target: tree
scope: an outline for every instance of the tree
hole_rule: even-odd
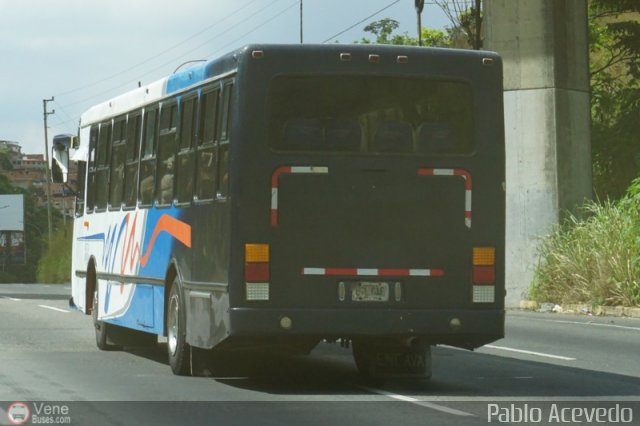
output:
[[[633,0],[591,0],[589,5],[590,66],[592,99],[592,151],[594,163],[594,188],[597,195],[602,198],[617,198],[623,195],[632,180],[640,174],[640,146],[637,135],[640,134],[640,96],[640,2]]]
[[[7,150],[5,146],[0,146],[0,170],[12,170],[13,166],[11,162],[8,149]]]
[[[376,44],[392,44],[389,38],[392,32],[399,27],[399,22],[395,20],[389,18],[385,18],[378,21],[373,22],[364,27],[364,31],[374,34],[376,37]],[[370,43],[368,39],[363,39],[368,43]]]
[[[24,213],[26,257],[26,265],[5,265],[0,274],[0,282],[20,282],[24,283],[35,282],[36,278],[36,270],[42,254],[45,245],[43,232],[47,230],[47,212],[45,208],[38,207],[36,203],[36,197],[32,191],[14,187],[6,176],[0,174],[0,194],[24,194]],[[60,223],[59,214],[55,216],[56,223]]]
[[[398,21],[389,18],[385,18],[368,24],[363,30],[372,34],[376,37],[374,43],[380,44],[407,45],[418,46],[418,38],[409,36],[407,32],[400,34],[394,34],[392,33],[400,27]],[[426,28],[422,27],[422,36],[423,46],[440,47],[451,47],[451,41],[447,33],[440,30]],[[362,38],[359,42],[365,44],[369,44],[373,42],[367,38]]]
[[[481,0],[434,0],[435,4],[438,5],[448,18],[452,26],[448,28],[449,35],[453,43],[453,47],[466,48],[481,49],[483,45],[482,28],[482,4]]]

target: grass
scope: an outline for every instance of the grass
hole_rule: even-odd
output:
[[[571,216],[553,232],[542,240],[538,249],[540,259],[535,272],[534,281],[530,289],[530,297],[538,302],[569,303],[583,303],[595,305],[609,305],[640,306],[640,179],[636,179],[623,199],[615,202],[608,201],[601,203],[590,201],[583,206],[582,218]]]
[[[62,227],[53,232],[51,245],[45,251],[39,261],[36,276],[38,282],[43,283],[66,283],[70,282],[71,268],[71,255],[72,227],[70,223],[66,228]]]

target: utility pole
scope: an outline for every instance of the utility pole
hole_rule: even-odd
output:
[[[421,14],[423,10],[424,4],[424,0],[415,0],[415,8],[417,16],[417,23],[418,41],[418,45],[422,47],[422,33]]]
[[[303,44],[303,0],[300,0],[300,44]]]
[[[49,99],[43,99],[44,128],[44,134],[46,166],[46,180],[47,202],[48,224],[48,237],[49,247],[51,246],[52,238],[52,221],[51,198],[51,173],[49,163],[48,133],[48,115],[54,114],[56,110],[47,111],[47,103],[54,101],[54,96]]]
[[[481,0],[475,0],[475,34],[474,49],[480,50],[481,46],[481,27],[482,23],[481,12]]]

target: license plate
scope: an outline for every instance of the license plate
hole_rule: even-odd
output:
[[[385,302],[389,300],[389,283],[385,282],[354,282],[351,287],[351,300],[357,302]]]

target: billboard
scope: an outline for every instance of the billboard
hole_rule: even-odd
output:
[[[26,251],[25,246],[24,223],[24,196],[21,194],[2,194],[0,197],[0,264],[24,264]]]
[[[2,194],[0,197],[0,231],[24,231],[24,199],[22,194]]]

